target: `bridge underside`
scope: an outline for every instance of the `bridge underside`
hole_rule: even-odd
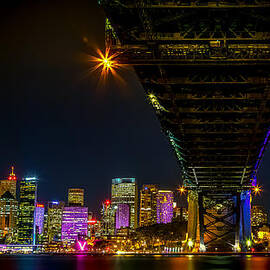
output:
[[[263,153],[268,141],[270,122],[270,90],[269,86],[270,42],[270,1],[157,1],[122,1],[102,0],[102,4],[108,17],[106,21],[107,33],[106,39],[113,52],[121,53],[116,60],[123,64],[132,64],[160,121],[163,131],[167,135],[181,167],[183,183],[189,188],[189,238],[200,243],[201,249],[227,249],[238,248],[238,243],[244,248],[244,240],[250,237],[250,186],[254,183]]]

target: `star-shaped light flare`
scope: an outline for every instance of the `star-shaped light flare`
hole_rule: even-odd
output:
[[[256,195],[260,195],[260,194],[262,191],[262,187],[258,185],[256,186],[254,186],[252,191],[254,191],[252,192]]]

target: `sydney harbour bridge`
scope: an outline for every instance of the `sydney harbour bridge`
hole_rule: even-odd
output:
[[[270,0],[238,0],[216,1],[186,0],[182,1],[168,0],[99,0],[106,14],[106,42],[112,54],[117,53],[117,63],[132,65],[138,76],[162,126],[163,131],[168,137],[181,167],[182,181],[188,189],[189,214],[188,227],[188,238],[198,245],[200,250],[238,251],[247,249],[246,243],[251,237],[250,211],[252,186],[256,185],[256,176],[270,135],[270,86],[269,82],[270,64]]]

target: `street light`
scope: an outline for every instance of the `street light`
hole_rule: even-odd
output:
[[[252,243],[253,242],[249,239],[247,239],[246,241],[246,245],[249,249],[251,247]]]
[[[193,247],[194,243],[192,240],[193,239],[189,239],[187,243],[188,247],[191,248]]]

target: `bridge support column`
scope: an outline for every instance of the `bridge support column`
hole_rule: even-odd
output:
[[[250,247],[247,246],[247,240],[251,240],[251,196],[250,191],[243,191],[242,193],[241,191],[240,201],[241,205],[240,206],[240,241],[242,245],[242,249],[243,251],[247,251]]]
[[[199,210],[198,208],[199,216],[199,221],[200,237],[200,245],[199,250],[202,252],[206,251],[205,245],[204,242],[204,213],[203,200],[203,196],[201,192],[199,192],[198,197],[198,202]]]
[[[239,193],[237,193],[236,198],[236,203],[235,207],[236,209],[236,213],[235,230],[235,242],[234,249],[236,252],[240,251],[240,220],[241,206],[241,202],[240,198],[241,194]]]
[[[198,193],[197,191],[189,190],[188,193],[188,237],[187,241],[186,250],[191,251],[194,249],[196,241],[198,236],[197,232],[198,230],[199,221],[198,208],[199,210],[198,203]]]

